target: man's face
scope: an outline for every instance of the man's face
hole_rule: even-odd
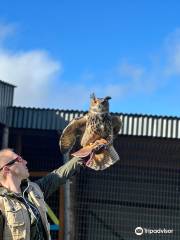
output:
[[[29,172],[27,166],[26,168],[27,162],[27,161],[23,159],[18,155],[12,151],[8,150],[6,154],[6,158],[1,165],[1,167],[4,166],[3,169],[3,171],[5,171],[10,174],[17,177],[21,180],[25,179],[29,177]]]

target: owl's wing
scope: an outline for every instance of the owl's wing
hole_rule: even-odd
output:
[[[117,136],[119,132],[122,127],[122,122],[120,118],[121,117],[116,116],[112,116],[112,121],[113,135],[115,138]]]
[[[85,116],[73,119],[67,126],[63,131],[61,136],[60,139],[59,143],[61,152],[64,154],[71,150],[76,141],[77,136],[78,136],[82,135],[85,129],[87,119],[86,114]]]

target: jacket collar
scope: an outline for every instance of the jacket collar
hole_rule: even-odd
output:
[[[0,188],[0,196],[15,196],[16,194],[8,189],[4,187],[1,185]],[[20,185],[21,189],[21,192],[24,192],[25,188],[27,191],[28,187],[29,179],[26,179],[21,182],[21,187]]]

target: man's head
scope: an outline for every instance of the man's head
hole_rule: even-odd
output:
[[[29,173],[27,167],[26,168],[27,161],[23,159],[18,155],[10,149],[4,149],[0,151],[0,182],[1,182],[6,179],[15,177],[21,180],[25,179],[29,177]]]

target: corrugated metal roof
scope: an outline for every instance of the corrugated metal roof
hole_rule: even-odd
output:
[[[29,108],[19,107],[9,107],[8,109],[8,113],[9,117],[8,120],[8,124],[10,127],[17,128],[27,128],[36,129],[57,130],[62,130],[67,125],[69,121],[76,117],[78,117],[84,115],[84,112],[80,112],[71,110],[67,111],[52,109]]]
[[[82,116],[87,112],[70,110],[46,109],[31,108],[15,107],[9,107],[8,110],[9,117],[8,120],[8,124],[10,127],[19,128],[43,129],[56,130],[63,130],[66,125],[67,125],[69,121],[76,117]],[[124,135],[139,136],[158,137],[167,138],[180,139],[180,118],[176,117],[161,116],[151,115],[131,114],[117,113],[111,113],[114,115],[118,115],[123,123],[123,127],[120,134]]]
[[[0,80],[0,82],[1,84],[10,86],[14,88],[18,86],[16,86],[10,83]]]
[[[14,88],[14,86],[8,83],[6,83],[1,80],[0,81],[0,122],[2,123],[6,123],[6,107],[11,106],[12,106],[13,102]]]
[[[121,134],[125,135],[140,136],[161,137],[165,138],[169,138],[180,139],[180,118],[176,117],[160,116],[147,115],[127,114],[118,114],[122,120],[123,123],[123,127],[121,131]]]

